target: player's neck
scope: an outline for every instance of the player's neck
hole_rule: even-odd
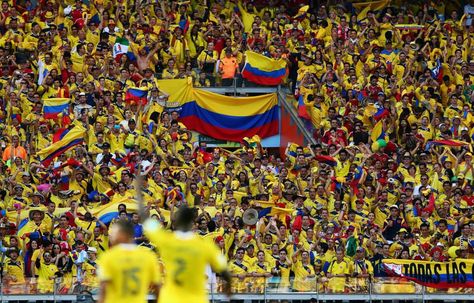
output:
[[[192,232],[192,226],[177,226],[176,228],[176,232],[184,232],[182,233]]]
[[[136,245],[133,240],[129,240],[131,241],[119,241],[113,244],[112,246],[123,246],[127,247],[128,246],[132,246]]]
[[[132,248],[138,246],[134,243],[127,242],[129,243],[120,243],[115,246],[117,246],[123,248]]]
[[[186,230],[188,231],[182,230],[176,230],[175,235],[176,233],[176,236],[182,239],[187,239],[191,238],[194,234],[191,230]]]

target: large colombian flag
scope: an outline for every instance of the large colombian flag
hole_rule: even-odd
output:
[[[44,118],[49,119],[57,119],[59,114],[69,114],[69,110],[70,100],[69,98],[49,98],[43,100],[43,106]]]
[[[279,114],[278,103],[276,94],[269,94],[255,97],[237,98],[224,96],[201,90],[194,90],[194,100],[186,102],[181,105],[180,120],[190,129],[211,137],[217,139],[237,142],[241,142],[244,137],[250,137],[257,135],[263,138],[278,134],[279,128]]]
[[[76,145],[83,143],[86,131],[86,130],[80,123],[76,123],[65,129],[61,129],[58,134],[55,134],[56,142],[44,149],[40,150],[37,154],[39,156],[42,163],[45,167],[48,167],[54,159]]]
[[[283,80],[287,74],[287,62],[283,59],[276,60],[248,50],[245,54],[246,58],[246,62],[244,67],[242,73],[243,78],[247,79],[252,82],[262,85],[275,86],[281,84]]]

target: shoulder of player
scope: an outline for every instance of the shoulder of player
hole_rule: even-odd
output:
[[[195,239],[201,243],[202,243],[202,248],[208,249],[210,248],[215,249],[213,248],[217,249],[217,246],[214,241],[214,238],[208,237],[201,237],[197,235],[195,235]]]
[[[114,260],[116,258],[120,256],[124,256],[132,254],[148,257],[156,256],[154,252],[148,248],[143,246],[132,245],[125,247],[121,245],[116,246],[111,248],[103,254],[100,255],[97,262],[99,263],[103,263],[110,259]]]
[[[137,246],[136,251],[145,256],[151,256],[156,257],[156,255],[154,251],[147,247],[143,246]]]

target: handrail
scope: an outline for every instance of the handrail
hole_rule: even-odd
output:
[[[336,294],[308,293],[300,293],[288,292],[286,293],[270,293],[266,294],[265,301],[272,300],[309,300],[317,298],[320,301],[333,300],[354,301],[367,300],[367,294],[346,294],[340,293]],[[472,294],[458,294],[425,294],[425,297],[421,294],[372,294],[372,300],[384,301],[403,300],[417,301],[426,300],[463,301],[461,300],[472,301]],[[8,295],[3,295],[3,302],[26,301],[47,301],[52,302],[71,301],[75,301],[79,295],[71,295],[73,294],[63,295],[42,294],[36,295]],[[262,294],[233,294],[231,297],[232,300],[254,300],[263,301],[264,295]],[[212,297],[214,301],[229,301],[227,295],[220,293],[215,293]],[[146,298],[149,300],[156,300],[156,296],[150,295]],[[98,300],[98,295],[91,295],[94,300]]]
[[[260,301],[266,302],[274,300],[308,300],[315,299],[319,301],[332,300],[342,300],[347,301],[362,300],[366,301],[377,300],[383,301],[402,300],[424,301],[429,300],[472,300],[471,288],[439,289],[426,288],[411,281],[407,281],[396,278],[383,278],[369,279],[348,277],[343,283],[341,288],[339,283],[331,284],[331,279],[320,278],[310,278],[283,280],[273,278],[266,280],[260,287],[259,282],[251,283],[247,285],[236,285],[231,300]],[[88,296],[92,299],[97,299],[97,293],[98,285],[94,284],[77,288],[73,287],[77,282],[71,281],[67,284],[52,288],[50,293],[42,293],[37,287],[33,287],[36,282],[27,280],[25,284],[17,284],[9,285],[17,288],[8,287],[8,283],[0,286],[7,286],[0,289],[3,302],[41,300],[51,302],[76,301],[79,296]],[[217,281],[209,285],[209,298],[213,301],[228,301],[227,296],[219,291],[223,288],[218,278]],[[156,298],[152,295],[148,295],[149,301]],[[62,286],[66,286],[66,293],[62,293]]]

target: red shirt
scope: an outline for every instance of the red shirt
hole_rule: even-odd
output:
[[[462,199],[463,200],[467,202],[468,206],[473,206],[474,204],[474,196],[472,195],[470,196],[463,196]]]

